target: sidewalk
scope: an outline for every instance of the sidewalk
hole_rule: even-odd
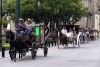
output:
[[[6,50],[5,53],[5,57],[4,58],[5,58],[9,57],[9,50]],[[2,51],[0,51],[0,59],[2,59],[3,58],[2,55]]]

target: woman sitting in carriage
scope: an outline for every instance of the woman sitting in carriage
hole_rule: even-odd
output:
[[[24,33],[24,36],[27,36],[25,35],[30,36],[34,28],[34,24],[33,26],[31,19],[29,19],[27,20],[26,29]]]
[[[26,29],[23,34],[24,36],[24,40],[27,41],[28,41],[33,38],[31,37],[34,35],[31,35],[33,31],[34,27],[34,25],[32,23],[31,19],[28,19],[26,25]]]

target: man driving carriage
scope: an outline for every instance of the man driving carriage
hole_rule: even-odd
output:
[[[29,18],[27,21],[27,24],[26,24],[22,21],[24,20],[20,18],[19,21],[19,23],[17,24],[15,29],[17,33],[17,35],[20,34],[23,36],[27,36],[26,35],[30,36],[30,34],[31,34],[34,27],[32,24],[32,22]]]
[[[22,36],[26,28],[25,22],[24,24],[23,19],[22,20],[20,17],[19,22],[16,26],[15,31],[16,29],[16,34],[22,34]]]
[[[67,34],[67,30],[65,26],[63,26],[63,28],[61,32],[66,35]]]

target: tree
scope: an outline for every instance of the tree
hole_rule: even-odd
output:
[[[3,17],[2,19],[2,23],[3,25],[7,25],[8,24],[7,19],[6,21]]]
[[[77,23],[77,21],[79,21],[82,17],[86,15],[86,12],[87,8],[83,6],[83,5],[80,0],[40,0],[41,4],[40,8],[38,8],[38,4],[37,6],[38,0],[20,0],[21,2],[21,6],[20,4],[21,8],[21,17],[25,19],[30,18],[34,18],[35,21],[38,22],[44,21],[48,23],[49,21],[56,22],[58,21],[56,20],[62,21],[66,23],[71,24]],[[15,4],[15,0],[9,0],[3,8],[4,10],[3,12],[7,13],[9,15],[14,19],[15,19],[15,11],[16,9]],[[70,20],[69,22],[71,23],[68,23],[68,17]],[[57,10],[59,10],[59,13],[57,13]]]
[[[15,8],[16,10],[15,5],[15,0],[8,0],[4,1],[3,9],[2,13],[3,11],[3,15],[5,18],[5,20],[7,16],[11,16],[11,19],[9,20],[14,20],[15,18]]]

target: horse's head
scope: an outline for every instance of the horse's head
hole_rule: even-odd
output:
[[[8,43],[10,41],[14,40],[15,36],[13,32],[10,30],[6,30],[8,31],[5,31],[6,43]]]

